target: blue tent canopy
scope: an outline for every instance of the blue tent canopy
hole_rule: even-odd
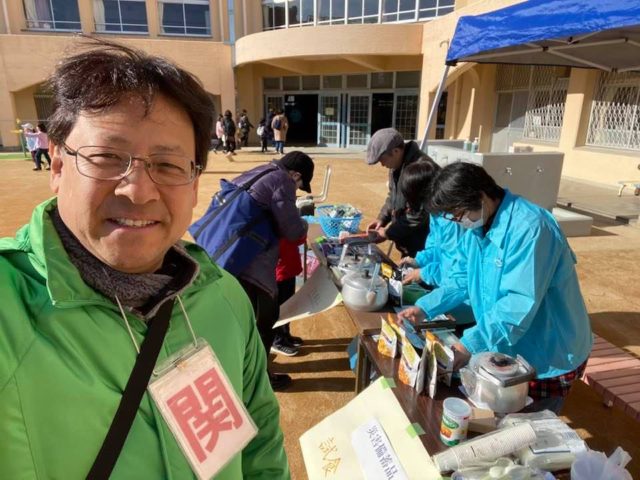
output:
[[[447,55],[447,65],[454,65],[459,62],[559,65],[594,68],[610,71],[640,70],[640,0],[530,0],[506,8],[475,16],[464,16],[460,18]]]

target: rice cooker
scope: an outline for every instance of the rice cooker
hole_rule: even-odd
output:
[[[462,383],[470,400],[477,406],[490,409],[497,413],[511,413],[519,411],[526,406],[528,391],[528,382],[535,377],[535,369],[530,365],[519,354],[516,358],[496,352],[483,352],[472,357],[467,367],[460,369]]]

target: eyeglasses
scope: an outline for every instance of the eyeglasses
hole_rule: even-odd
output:
[[[465,215],[466,211],[465,209],[461,209],[456,213],[448,212],[444,212],[442,215],[444,219],[451,221],[459,223]]]
[[[75,157],[76,167],[80,174],[87,177],[100,180],[121,180],[132,172],[134,160],[142,162],[151,180],[158,185],[171,186],[177,186],[189,184],[193,181],[202,167],[189,158],[177,154],[165,153],[152,154],[146,157],[136,157],[127,152],[109,147],[97,146],[83,146],[75,150],[63,144],[66,153]]]

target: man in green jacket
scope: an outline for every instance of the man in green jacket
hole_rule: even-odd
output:
[[[176,432],[181,431],[192,447],[209,460],[214,451],[222,459],[215,468],[215,479],[284,479],[290,477],[279,422],[279,408],[266,374],[265,357],[248,299],[234,278],[213,264],[203,249],[180,241],[192,219],[200,172],[205,169],[214,109],[209,96],[193,76],[165,60],[107,42],[95,41],[96,45],[61,61],[50,81],[56,107],[49,123],[50,138],[55,146],[51,171],[51,187],[57,196],[35,208],[30,223],[19,230],[15,238],[0,239],[0,479],[84,479],[92,467],[114,417],[149,326],[166,302],[174,302],[168,327],[151,380],[166,378],[158,367],[169,357],[189,347],[196,336],[215,353],[206,357],[228,380],[228,390],[205,388],[195,380],[199,393],[186,410],[179,402],[181,421],[174,425],[154,397],[145,392],[110,478],[195,479],[194,463]],[[258,430],[253,438],[235,443],[235,429],[241,424]],[[176,368],[166,370],[181,375],[180,367],[194,363],[184,355]],[[219,454],[220,449],[238,443],[229,453]]]

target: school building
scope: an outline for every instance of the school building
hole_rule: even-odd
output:
[[[59,58],[71,49],[78,32],[104,37],[169,58],[196,75],[213,98],[216,111],[247,109],[254,125],[269,107],[285,110],[291,127],[287,143],[362,149],[376,129],[393,126],[409,139],[421,139],[430,107],[443,72],[445,56],[459,16],[486,13],[518,2],[507,0],[335,0],[0,0],[0,141],[4,147],[19,145],[18,124],[46,120],[51,110],[51,96],[43,83]],[[640,75],[634,73],[605,73],[592,69],[464,64],[451,69],[430,138],[479,140],[481,152],[498,152],[525,145],[536,151],[560,150],[565,154],[563,174],[590,182],[610,184],[640,177],[638,152],[640,145]]]

